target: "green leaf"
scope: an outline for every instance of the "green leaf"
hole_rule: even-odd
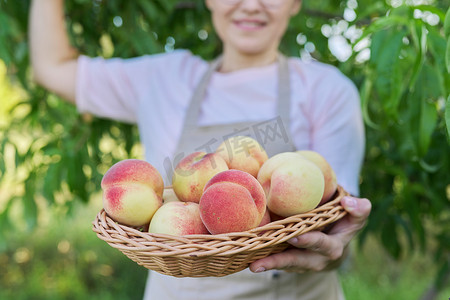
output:
[[[449,95],[446,101],[445,108],[445,122],[447,130],[447,136],[449,139],[450,142],[450,95]]]
[[[37,224],[37,218],[38,212],[37,205],[35,199],[36,193],[35,182],[36,178],[35,174],[30,174],[30,175],[25,183],[25,194],[23,198],[23,202],[24,216],[28,229],[34,229]]]
[[[447,41],[447,45],[446,50],[445,58],[447,70],[448,73],[450,73],[450,36]]]
[[[432,134],[436,126],[437,122],[437,113],[436,106],[432,103],[431,103],[424,99],[422,100],[421,109],[420,121],[419,132],[419,153],[423,156],[427,153],[430,143]]]
[[[49,204],[51,204],[55,202],[54,195],[60,188],[61,184],[61,164],[59,163],[51,163],[45,175],[43,186],[43,195],[46,199]]]
[[[396,221],[399,225],[403,229],[408,242],[409,246],[410,249],[414,249],[414,243],[413,232],[406,221],[400,216],[398,214],[396,217]]]
[[[416,47],[418,53],[416,56],[416,60],[413,69],[409,85],[409,90],[413,90],[415,84],[425,59],[427,38],[426,29],[424,25],[418,26],[414,20],[412,20],[411,25],[411,30],[412,36],[415,41]]]
[[[370,61],[369,61],[371,65],[376,66],[381,50],[383,46],[383,42],[387,37],[390,31],[386,30],[381,30],[373,34],[371,41],[370,51],[371,53],[370,57]]]
[[[5,158],[4,152],[6,141],[6,139],[2,139],[2,143],[0,145],[1,152],[0,153],[0,184],[1,182],[2,176],[4,173],[6,169]]]
[[[448,283],[448,281],[450,270],[450,263],[448,259],[447,260],[443,260],[442,264],[441,264],[437,273],[436,280],[435,278],[436,285],[440,291],[441,288],[442,289],[444,289]]]
[[[450,38],[450,8],[449,8],[446,13],[444,23],[444,33],[446,38]]]
[[[37,224],[37,216],[38,214],[37,207],[36,203],[34,199],[31,195],[27,195],[29,196],[24,197],[24,215],[28,230],[29,229],[30,230],[35,228]]]
[[[363,118],[366,124],[372,128],[376,129],[380,127],[372,121],[369,114],[369,101],[373,84],[372,77],[371,79],[369,74],[365,79],[362,86],[360,90],[361,105],[362,109]]]
[[[79,196],[83,200],[88,200],[84,197],[85,191],[85,186],[86,180],[85,175],[82,169],[83,162],[80,158],[79,152],[75,153],[72,152],[67,155],[66,159],[67,165],[66,164],[67,170],[67,182],[71,192]]]
[[[399,242],[398,233],[398,225],[395,217],[387,215],[383,221],[382,225],[381,240],[384,246],[393,257],[397,259],[400,257],[401,251],[401,246]]]
[[[137,3],[138,3],[141,8],[144,12],[147,18],[148,18],[151,20],[152,20],[156,19],[159,13],[158,9],[157,9],[155,4],[154,1],[139,0]]]
[[[443,166],[441,165],[443,164],[439,163],[432,165],[427,162],[423,159],[420,159],[419,162],[420,166],[427,172],[429,173],[433,173],[437,171],[438,170]]]
[[[432,56],[433,64],[438,71],[436,72],[439,77],[439,81],[441,86],[441,92],[443,96],[447,95],[447,91],[450,86],[448,86],[449,78],[448,74],[446,74],[447,69],[446,58],[446,50],[447,42],[445,38],[441,34],[439,31],[434,29],[430,27],[428,37],[428,44],[429,52]]]
[[[417,148],[417,159],[419,159],[427,153],[433,132],[436,127],[437,119],[437,114],[436,101],[441,97],[439,77],[437,74],[439,71],[429,64],[423,65],[423,67],[419,75],[414,92],[408,94],[407,105],[405,108],[405,114],[407,114],[411,133],[413,135],[415,144]]]
[[[418,238],[421,249],[424,250],[426,243],[426,235],[421,219],[421,214],[422,212],[420,208],[421,196],[420,194],[416,194],[410,189],[405,189],[404,197],[409,200],[405,206],[405,210],[408,216],[412,226],[415,234]]]
[[[372,64],[374,65],[376,72],[375,88],[383,104],[384,110],[391,116],[396,117],[396,111],[400,98],[403,87],[402,84],[402,79],[404,75],[401,73],[399,56],[403,43],[402,39],[405,35],[405,30],[393,30],[385,32],[375,33],[371,50],[373,54]]]

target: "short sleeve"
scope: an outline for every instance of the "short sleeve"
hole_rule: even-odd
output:
[[[138,77],[140,59],[131,59],[127,60],[121,59],[116,59],[90,58],[85,56],[81,56],[78,60],[77,73],[76,96],[76,102],[79,112],[88,112],[100,117],[108,118],[131,123],[135,123],[137,118],[136,113],[138,105],[138,97],[136,89],[142,79]]]
[[[190,84],[194,79],[191,73],[203,66],[203,61],[187,50],[180,49],[173,52],[148,55],[127,59],[116,58],[106,59],[100,57],[92,58],[85,56],[79,56],[77,67],[76,90],[76,104],[79,112],[87,112],[102,117],[130,123],[137,123],[140,101],[156,101],[156,95],[163,89],[168,89],[174,82]]]

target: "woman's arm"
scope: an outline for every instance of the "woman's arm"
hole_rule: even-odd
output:
[[[75,103],[75,88],[77,65],[77,59],[78,53],[70,44],[65,26],[63,0],[33,0],[31,6],[29,28],[30,53],[33,72],[36,82],[70,102]]]

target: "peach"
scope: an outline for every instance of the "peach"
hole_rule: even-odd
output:
[[[199,203],[200,207],[200,215],[203,222],[210,233],[215,234],[245,231],[257,227],[261,222],[266,210],[266,200],[264,192],[260,184],[253,176],[246,172],[238,170],[229,170],[216,174],[206,185],[204,191]]]
[[[253,138],[246,136],[235,136],[223,141],[216,150],[216,151],[226,162],[229,168],[244,171],[256,177],[261,166],[268,158],[267,154],[263,147]]]
[[[286,152],[271,156],[261,168],[258,174],[257,179],[261,184],[266,194],[268,207],[271,212],[282,217],[286,217],[306,212],[312,210],[318,205],[322,198],[324,190],[324,177],[320,169],[312,162],[303,157],[299,154],[294,152]]]
[[[166,203],[156,211],[150,223],[149,230],[150,233],[158,233],[174,235],[178,236],[194,234],[209,234],[209,233],[202,221],[200,217],[199,204],[194,202],[171,201],[171,202]]]
[[[295,151],[302,155],[317,165],[321,170],[324,176],[325,185],[324,190],[324,194],[319,205],[323,204],[330,200],[335,193],[337,189],[337,180],[336,175],[334,171],[331,166],[325,158],[317,152],[308,150]]]
[[[148,224],[156,210],[162,205],[162,197],[164,186],[163,180],[159,172],[149,163],[145,161],[136,159],[127,159],[114,164],[104,175],[101,182],[101,187],[103,191],[103,205],[106,212],[111,218],[120,223],[132,226],[139,226]]]
[[[215,175],[223,171],[228,170],[228,167],[225,161],[218,154],[212,153],[200,152],[195,152],[182,159],[176,166],[172,180],[173,190],[180,201],[189,202],[194,202],[198,203],[202,194],[204,188],[207,182]]]

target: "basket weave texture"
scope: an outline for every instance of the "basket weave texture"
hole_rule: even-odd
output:
[[[314,230],[322,230],[328,225],[344,217],[347,213],[340,204],[340,200],[348,193],[339,185],[337,191],[332,200],[307,213],[291,216],[247,231],[213,235],[189,235],[180,237],[164,234],[155,234],[120,224],[111,219],[102,208],[93,222],[93,230],[99,238],[106,242],[111,246],[119,250],[132,260],[148,269],[167,275],[178,277],[222,277],[243,270],[251,263],[272,254],[278,253],[286,249],[289,245],[286,241],[295,236]]]

